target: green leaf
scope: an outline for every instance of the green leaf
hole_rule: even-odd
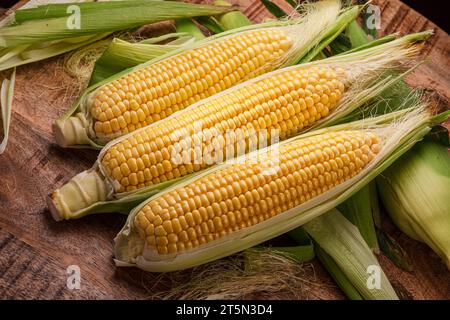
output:
[[[271,1],[269,0],[261,0],[261,1],[268,11],[273,15],[278,18],[281,18],[286,16],[289,15],[285,12],[277,5]]]
[[[297,7],[299,4],[300,3],[296,0],[286,0],[286,2],[294,8],[298,8]]]
[[[213,17],[208,17],[204,16],[206,17],[199,17],[194,20],[206,28],[210,31],[216,34],[217,34],[221,33],[225,31],[218,21],[218,20]]]

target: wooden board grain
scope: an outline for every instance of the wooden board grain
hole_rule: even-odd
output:
[[[96,159],[96,151],[63,149],[56,145],[51,133],[51,123],[63,113],[77,96],[79,89],[74,80],[62,70],[62,57],[58,57],[18,68],[10,139],[6,153],[0,156],[0,299],[146,299],[154,288],[155,276],[130,268],[117,269],[112,262],[113,239],[124,223],[126,217],[115,214],[107,214],[87,217],[81,220],[57,223],[52,220],[45,204],[45,196],[77,173],[90,167]],[[431,28],[435,30],[435,36],[427,43],[425,51],[431,62],[424,66],[407,80],[413,85],[432,88],[445,98],[450,98],[449,56],[450,44],[449,36],[417,13],[398,1],[379,0],[374,2],[383,8],[380,35],[394,32],[407,33]],[[397,268],[384,256],[380,257],[381,263],[389,278],[402,297],[416,299],[450,299],[450,274],[432,251],[425,246],[406,237],[387,221],[386,226],[388,231],[403,247],[411,258],[412,272],[406,272]],[[343,295],[317,261],[313,261],[303,277],[315,285],[310,294],[294,296],[281,293],[274,298],[343,299]],[[243,11],[255,22],[271,16],[257,0],[238,0],[233,2],[240,5]],[[78,265],[81,271],[81,290],[69,290],[66,285],[68,275],[66,270],[69,265]]]

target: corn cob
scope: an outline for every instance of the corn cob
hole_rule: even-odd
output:
[[[222,36],[199,41],[190,48],[183,48],[148,62],[107,83],[102,85],[91,92],[87,91],[80,101],[80,112],[74,116],[56,122],[53,128],[57,142],[63,146],[87,144],[91,138],[100,145],[110,140],[165,118],[178,111],[202,99],[224,90],[238,83],[283,66],[295,63],[308,49],[316,44],[338,17],[340,9],[340,0],[327,0],[312,4],[304,17],[297,20],[245,27],[240,30],[227,32]]]
[[[164,118],[202,99],[224,90],[245,79],[251,74],[256,75],[266,72],[271,64],[283,57],[292,46],[294,42],[279,30],[258,30],[248,34],[244,34],[207,46],[181,54],[130,74],[112,82],[100,88],[89,98],[88,107],[94,122],[95,135],[100,138],[115,137],[135,130]]]
[[[197,103],[166,119],[111,142],[102,150],[93,171],[76,177],[64,187],[51,194],[50,208],[56,218],[72,218],[78,216],[77,212],[99,201],[107,201],[114,197],[120,197],[151,188],[159,191],[163,186],[222,161],[290,137],[300,132],[327,125],[348,113],[390,85],[390,81],[374,81],[387,68],[398,64],[400,60],[413,55],[417,48],[406,45],[400,39],[395,42],[347,56],[343,56],[299,66],[278,70],[251,80],[215,96]]]
[[[136,214],[135,221],[136,230],[145,241],[149,250],[157,254],[162,254],[183,252],[224,237],[234,232],[263,222],[307,201],[352,178],[367,166],[379,151],[380,147],[379,137],[375,133],[359,131],[344,131],[320,135],[292,142],[279,148],[278,164],[273,163],[271,153],[263,154],[257,162],[252,159],[225,168],[202,177],[184,187],[177,188],[151,200]],[[270,174],[269,169],[279,165],[276,173]]]
[[[163,272],[187,268],[240,251],[286,232],[307,222],[337,205],[363,186],[430,130],[430,112],[420,109],[401,121],[378,127],[364,125],[360,122],[356,124],[348,124],[346,130],[329,128],[285,141],[275,146],[220,165],[212,168],[193,178],[180,183],[152,197],[133,210],[124,228],[116,238],[115,255],[119,266],[135,265],[145,270]]]

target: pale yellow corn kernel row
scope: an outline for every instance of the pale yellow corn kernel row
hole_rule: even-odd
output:
[[[197,179],[183,187],[177,188],[153,199],[140,210],[135,217],[134,223],[139,233],[146,241],[147,248],[160,254],[172,254],[192,249],[226,236],[233,232],[255,225],[310,200],[353,177],[366,167],[380,150],[380,141],[375,133],[360,131],[343,131],[320,135],[295,141],[280,147],[277,156],[278,163],[274,162],[273,151],[259,156],[257,161],[249,159],[244,162],[235,164]]]
[[[116,192],[131,191],[170,180],[205,168],[208,164],[194,152],[194,147],[201,146],[201,156],[211,150],[214,157],[218,147],[225,153],[233,146],[235,151],[240,150],[249,151],[250,146],[258,145],[260,139],[270,140],[270,136],[259,135],[264,130],[269,133],[276,129],[281,140],[289,137],[326,116],[336,106],[345,90],[344,84],[339,80],[338,71],[328,68],[309,67],[289,70],[275,74],[256,82],[187,110],[170,119],[162,121],[136,133],[113,145],[106,151],[101,160],[101,165],[106,176],[117,184]],[[188,163],[180,161],[185,155],[191,156]],[[174,159],[174,155],[180,156]]]
[[[246,79],[252,78],[273,69],[279,65],[293,44],[292,40],[281,30],[267,29],[269,30],[257,30],[234,36],[194,49],[185,52],[131,73],[100,88],[90,100],[88,108],[94,122],[94,130],[97,137],[101,138],[118,136],[128,133],[166,117],[202,99],[224,90]]]

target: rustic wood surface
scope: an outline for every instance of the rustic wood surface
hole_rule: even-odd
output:
[[[44,197],[77,173],[90,167],[96,158],[96,151],[63,149],[56,145],[51,133],[51,123],[68,108],[80,89],[74,80],[63,71],[61,57],[51,59],[19,68],[17,72],[16,89],[10,138],[6,153],[0,156],[0,299],[146,299],[154,288],[154,276],[131,268],[116,269],[112,261],[112,240],[125,221],[125,217],[117,214],[107,214],[87,217],[78,221],[58,222],[53,221],[46,207]],[[431,62],[424,66],[407,80],[414,86],[425,86],[433,89],[446,99],[450,97],[450,37],[416,12],[398,1],[379,0],[374,2],[382,7],[382,18],[380,35],[394,32],[407,33],[434,28],[435,34],[426,45],[425,52]],[[409,255],[412,271],[408,272],[399,269],[386,257],[380,256],[381,264],[400,296],[407,299],[450,299],[450,274],[434,253],[424,245],[409,239],[386,220],[386,231],[397,240]],[[307,267],[304,276],[313,285],[308,293],[296,295],[280,293],[272,298],[344,299],[345,297],[316,260]],[[242,10],[255,22],[271,16],[257,0],[237,0]],[[66,269],[70,264],[81,267],[81,290],[69,290],[66,285],[67,276]]]

